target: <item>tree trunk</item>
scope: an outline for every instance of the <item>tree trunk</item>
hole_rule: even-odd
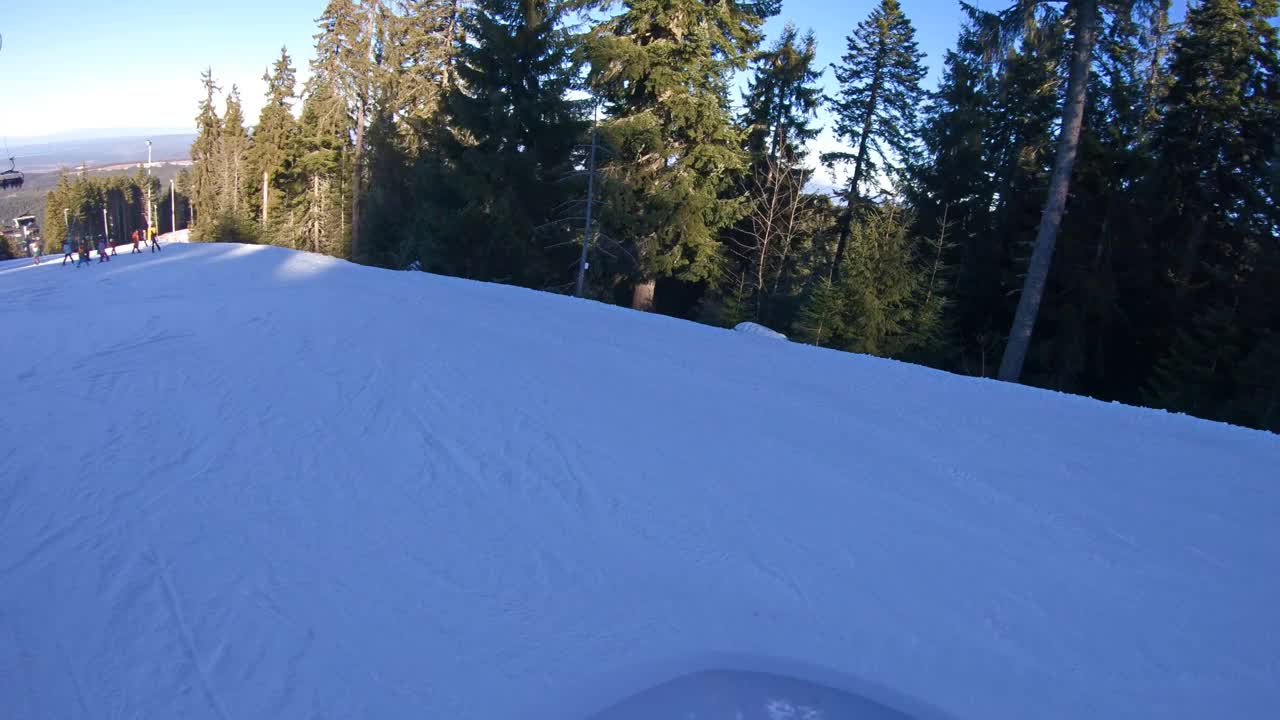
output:
[[[865,167],[869,154],[868,137],[872,129],[875,111],[878,104],[879,86],[879,71],[877,71],[859,144],[858,154],[855,159],[854,172],[846,198],[846,207],[840,218],[840,233],[830,275],[833,282],[838,282],[841,266],[851,234],[851,229],[855,207],[860,197],[859,187],[865,175]]]
[[[654,307],[654,300],[656,288],[656,280],[652,279],[647,279],[636,282],[633,291],[632,308],[638,310],[649,312],[653,311]]]
[[[1057,237],[1065,210],[1071,177],[1078,149],[1086,98],[1091,58],[1097,35],[1098,0],[1077,0],[1074,4],[1076,11],[1076,27],[1066,99],[1063,110],[1062,124],[1054,166],[1033,252],[998,375],[1000,380],[1016,383],[1021,375],[1047,280]]]
[[[269,197],[268,193],[269,183],[269,170],[264,169],[262,179],[261,223],[263,228],[266,228],[268,221],[268,209]]]
[[[350,254],[353,261],[360,262],[362,253],[360,245],[360,216],[361,206],[365,124],[365,101],[362,97],[357,115],[356,142],[352,176],[351,229]]]

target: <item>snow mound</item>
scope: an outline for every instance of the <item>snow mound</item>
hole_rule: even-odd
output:
[[[787,336],[783,334],[770,329],[762,325],[752,322],[743,322],[735,326],[734,330],[738,332],[772,339],[787,340]]]
[[[183,229],[172,232],[159,235],[158,239],[162,244],[173,243],[186,243],[190,242],[190,231],[187,229]]]
[[[651,690],[686,694],[673,702],[695,712],[707,672],[746,692],[791,680],[820,686],[886,717],[1000,719],[1273,717],[1280,704],[1280,482],[1280,438],[1264,433],[786,343],[760,343],[749,351],[717,329],[568,298],[417,273],[389,272],[273,247],[174,243],[157,254],[125,255],[85,268],[25,264],[0,267],[0,318],[5,362],[0,379],[0,693],[6,718],[405,718],[581,720]]]

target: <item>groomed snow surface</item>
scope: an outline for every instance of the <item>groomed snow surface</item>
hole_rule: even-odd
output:
[[[0,715],[11,720],[81,718],[428,718],[432,720],[741,718],[1176,719],[1280,717],[1280,439],[1270,434],[760,338],[569,298],[410,272],[391,272],[271,247],[188,244],[79,269],[17,261],[0,265]]]

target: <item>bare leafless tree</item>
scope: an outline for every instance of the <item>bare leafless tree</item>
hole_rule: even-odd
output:
[[[734,233],[730,243],[730,250],[746,263],[742,284],[743,296],[751,298],[754,317],[759,320],[767,291],[768,277],[773,275],[775,288],[800,231],[804,202],[804,185],[806,172],[789,161],[784,155],[764,156],[750,176],[746,197],[748,204],[746,222]]]

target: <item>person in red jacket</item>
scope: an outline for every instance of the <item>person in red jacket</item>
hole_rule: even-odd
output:
[[[131,234],[132,246],[131,254],[141,252],[139,246],[141,235],[139,230],[135,229]]]

